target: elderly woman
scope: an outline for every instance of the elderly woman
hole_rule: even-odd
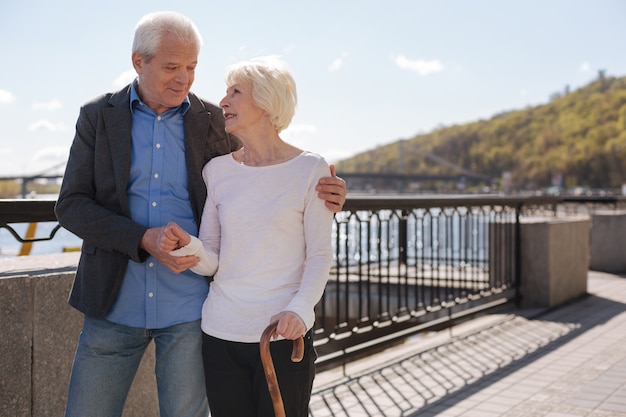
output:
[[[315,353],[311,334],[315,316],[314,307],[321,297],[328,278],[332,258],[331,241],[332,214],[316,195],[315,186],[320,178],[330,175],[329,165],[319,155],[299,149],[283,140],[279,135],[291,122],[297,102],[296,85],[285,65],[275,58],[263,58],[233,65],[226,72],[227,93],[220,103],[225,117],[226,131],[242,140],[243,148],[228,155],[212,159],[202,170],[208,193],[198,238],[191,237],[174,225],[170,233],[177,235],[183,247],[172,253],[176,255],[197,255],[202,261],[192,270],[203,275],[214,275],[202,313],[203,355],[207,393],[212,416],[273,416],[273,410],[259,354],[259,337],[267,325],[278,320],[278,340],[271,342],[271,349],[287,416],[307,416],[314,375]],[[290,361],[292,340],[302,336],[305,341],[304,359],[298,363]]]

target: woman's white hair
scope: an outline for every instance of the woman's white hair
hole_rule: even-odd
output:
[[[294,115],[297,104],[297,94],[295,81],[285,63],[278,56],[265,56],[234,64],[228,67],[226,73],[226,86],[230,87],[236,84],[251,84],[253,99],[258,106],[267,112],[275,129],[279,133],[288,127]]]
[[[140,53],[148,63],[156,54],[162,37],[167,34],[172,34],[182,41],[192,43],[199,51],[202,44],[202,38],[195,24],[187,17],[179,13],[170,11],[162,11],[148,14],[141,18],[136,27],[132,48],[132,53]]]

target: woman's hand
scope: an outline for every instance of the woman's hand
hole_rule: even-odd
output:
[[[286,339],[293,340],[304,335],[307,329],[302,319],[296,313],[289,311],[283,311],[271,317],[270,322],[271,323],[278,321],[276,333]]]
[[[174,222],[169,222],[166,226],[157,228],[151,228],[147,230],[141,240],[140,246],[154,257],[162,264],[175,273],[179,273],[197,265],[200,259],[196,256],[187,256],[179,257],[173,256],[169,253],[174,250],[189,244],[191,239],[190,235]]]

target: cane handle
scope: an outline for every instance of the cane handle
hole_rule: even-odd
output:
[[[263,332],[260,341],[260,354],[269,391],[272,401],[276,417],[285,417],[284,406],[277,379],[270,351],[270,342],[272,337],[276,336],[276,332],[278,321],[271,323]],[[302,337],[293,340],[293,346],[291,358],[292,362],[300,362],[304,354],[304,342]]]

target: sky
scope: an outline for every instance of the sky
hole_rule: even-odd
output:
[[[247,0],[213,1],[109,0],[100,2],[65,0],[4,0],[0,6],[0,55],[4,61],[0,69],[0,177],[62,173],[70,149],[80,105],[101,94],[119,89],[131,81],[135,75],[131,65],[131,47],[135,24],[145,14],[161,10],[174,10],[192,18],[204,38],[192,91],[217,104],[225,93],[224,70],[231,63],[264,55],[279,55],[291,69],[297,84],[299,104],[291,126],[281,134],[284,140],[304,149],[318,153],[331,162],[442,127],[488,119],[499,113],[547,103],[554,93],[580,88],[595,79],[602,70],[607,76],[626,77],[626,0],[325,0],[309,1]]]

